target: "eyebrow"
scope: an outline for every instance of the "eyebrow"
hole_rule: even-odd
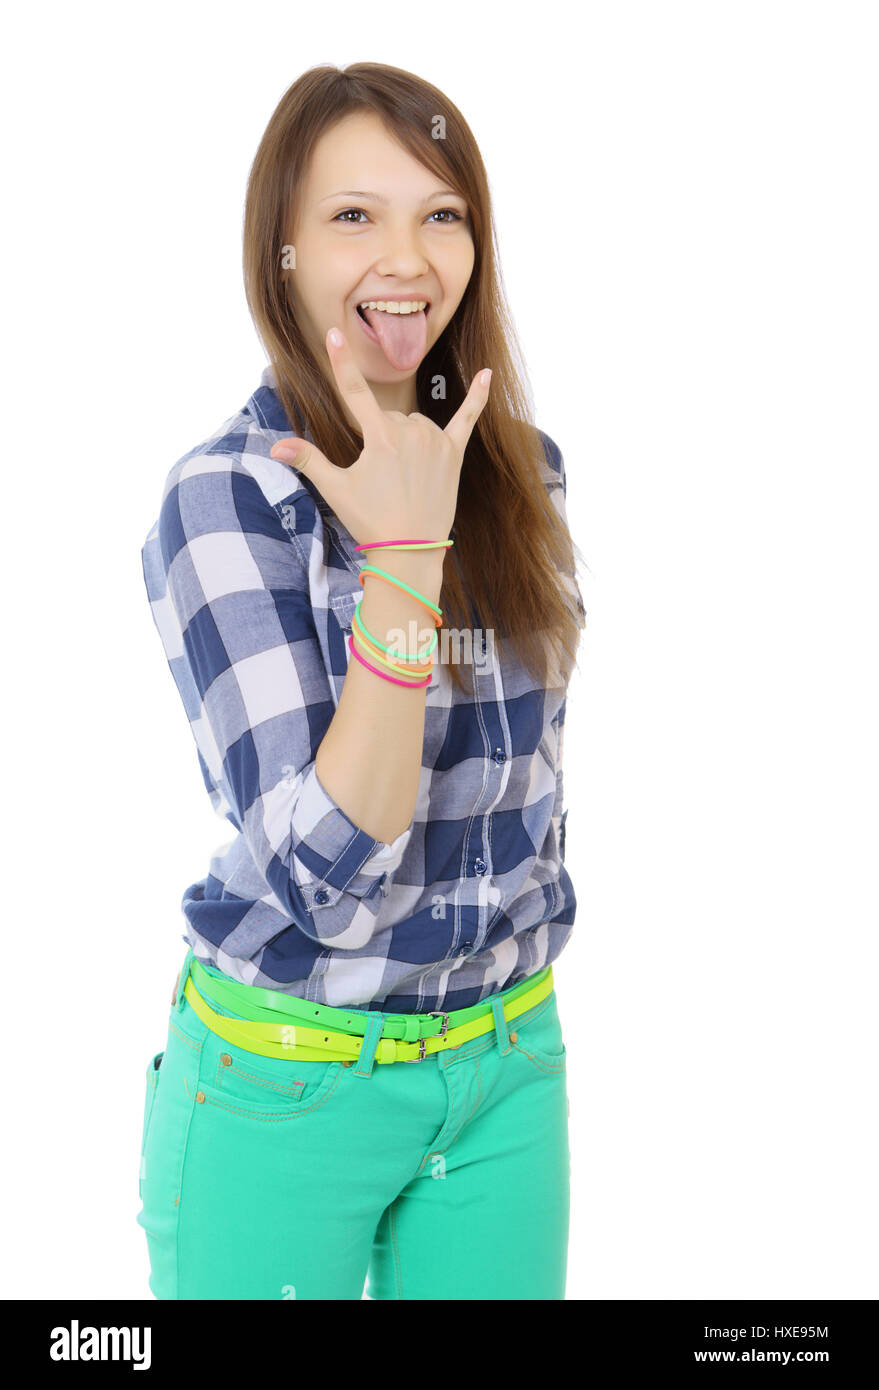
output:
[[[359,197],[372,200],[386,206],[390,200],[375,192],[356,190],[342,190],[331,194],[318,201],[323,202],[335,197]],[[463,196],[452,190],[443,189],[429,195],[422,202],[420,206],[425,206],[438,197],[454,197],[466,202]]]

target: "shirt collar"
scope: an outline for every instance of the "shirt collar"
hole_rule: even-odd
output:
[[[261,375],[260,385],[251,398],[249,404],[254,414],[264,428],[278,432],[280,436],[296,434],[297,430],[287,415],[277,389],[277,375],[274,367],[270,362],[264,369]],[[311,434],[307,427],[303,437],[310,442],[314,442]]]

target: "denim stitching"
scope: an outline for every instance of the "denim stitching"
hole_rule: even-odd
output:
[[[279,1121],[295,1119],[322,1107],[337,1090],[344,1073],[341,1064],[333,1064],[340,1067],[334,1082],[316,1103],[301,1105],[294,1110],[282,1112],[270,1112],[263,1114],[247,1105],[247,1102],[239,1102],[236,1106],[228,1102],[238,1098],[217,1097],[204,1089],[206,1082],[197,1087],[204,1092],[205,1102],[238,1114],[242,1114],[261,1121]],[[187,1095],[189,1090],[187,1083]]]
[[[469,1115],[464,1120],[451,1140],[447,1143],[446,1148],[437,1152],[445,1153],[456,1142],[463,1130],[475,1115],[480,1105],[483,1098],[483,1094],[482,1075],[478,1065],[478,1060],[475,1056],[473,1059],[477,1078],[477,1097]]]
[[[230,1066],[224,1065],[222,1059],[223,1055],[232,1055],[220,1053],[217,1060],[214,1083],[215,1089],[222,1090],[222,1077],[229,1075],[238,1075],[244,1080],[256,1085],[265,1087],[268,1091],[272,1091],[278,1096],[288,1096],[293,1099],[298,1099],[307,1083],[303,1080],[298,1080],[288,1083],[264,1078],[237,1065],[233,1060]]]

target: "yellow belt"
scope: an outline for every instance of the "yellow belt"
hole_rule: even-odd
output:
[[[260,1055],[293,1059],[353,1062],[358,1058],[364,1037],[294,1024],[274,1024],[231,1018],[213,1010],[196,988],[190,975],[184,987],[184,995],[196,1014],[211,1030],[230,1043]],[[430,1054],[460,1045],[493,1029],[495,1025],[490,1003],[485,999],[479,1007],[483,1009],[480,1016],[446,1029],[434,1036],[408,1042],[395,1038],[379,1038],[375,1052],[375,1061],[380,1064],[398,1061],[417,1061]],[[537,984],[509,1001],[504,1007],[505,1018],[510,1021],[532,1008],[550,994],[553,988],[552,969],[550,965]]]

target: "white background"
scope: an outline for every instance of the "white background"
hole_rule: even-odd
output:
[[[139,557],[171,465],[246,402],[266,362],[245,305],[240,266],[243,197],[250,163],[275,104],[302,70],[322,62],[388,61],[432,80],[464,111],[489,169],[506,286],[531,376],[537,420],[565,453],[570,528],[589,568],[580,578],[588,622],[569,695],[565,745],[568,861],[578,898],[577,926],[554,974],[567,1047],[573,1177],[568,1299],[877,1298],[876,955],[877,759],[877,6],[852,3],[542,3],[538,14],[490,4],[304,6],[251,4],[45,5],[15,12],[2,95],[6,143],[3,588],[6,661],[3,1056],[4,1297],[149,1299],[145,1235],[135,1221],[144,1066],[164,1044],[171,988],[183,954],[181,896],[229,832],[209,807],[190,730],[149,613]],[[121,981],[126,1007],[109,1007]]]

